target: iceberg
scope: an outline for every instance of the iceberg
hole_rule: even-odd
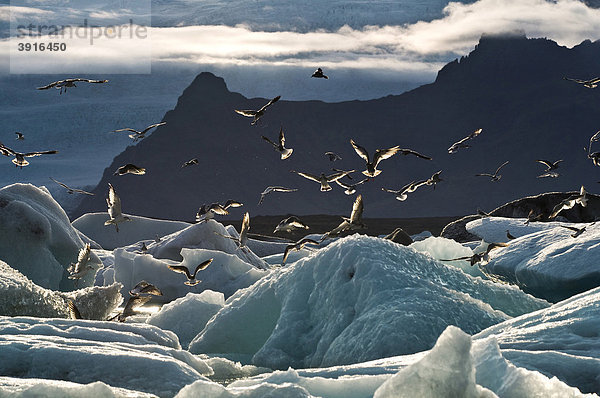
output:
[[[348,364],[397,355],[413,353],[431,348],[440,333],[451,323],[470,333],[475,333],[517,315],[548,307],[548,302],[529,296],[513,286],[503,285],[472,277],[453,267],[446,266],[412,249],[378,238],[354,235],[337,240],[315,254],[283,268],[273,271],[250,287],[237,292],[226,301],[225,305],[208,323],[203,331],[190,342],[189,350],[194,353],[226,353],[256,365],[278,369],[316,367]]]

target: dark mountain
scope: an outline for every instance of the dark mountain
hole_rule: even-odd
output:
[[[592,134],[599,130],[600,88],[588,89],[562,77],[589,79],[600,75],[600,42],[585,41],[571,50],[546,39],[528,39],[519,36],[501,37],[484,36],[469,55],[448,64],[440,70],[435,82],[397,96],[390,96],[376,100],[327,103],[317,101],[287,102],[285,92],[273,93],[283,98],[270,107],[257,126],[250,126],[250,119],[234,113],[233,109],[259,109],[269,99],[249,99],[227,90],[224,80],[209,73],[201,73],[183,93],[174,109],[165,115],[166,125],[116,157],[94,191],[97,195],[84,200],[73,215],[106,210],[105,199],[108,181],[112,183],[121,197],[124,212],[162,218],[192,220],[200,204],[233,199],[243,201],[245,206],[232,212],[233,217],[247,210],[252,215],[287,214],[349,214],[354,197],[347,197],[337,185],[328,193],[320,192],[318,184],[291,173],[291,169],[317,174],[336,168],[364,170],[364,163],[354,152],[349,142],[350,137],[370,151],[398,145],[432,156],[433,162],[399,154],[380,163],[381,175],[361,186],[365,205],[364,217],[409,217],[471,214],[478,208],[489,210],[516,198],[545,192],[578,190],[583,183],[590,192],[597,192],[600,170],[591,163],[583,150]],[[441,183],[434,189],[425,186],[409,196],[405,202],[396,201],[393,195],[381,191],[382,187],[397,189],[413,180],[425,179],[438,170],[443,170]],[[294,149],[293,156],[283,161],[261,135],[276,139],[280,126],[286,131],[286,146]],[[449,145],[479,128],[483,128],[483,133],[472,141],[472,147],[454,154],[446,153]],[[535,159],[562,160],[559,178],[537,179],[544,169]],[[147,168],[146,176],[112,176],[115,170],[126,162]],[[260,192],[270,184],[299,188],[298,192],[269,194],[261,206],[257,206]],[[507,159],[511,162],[501,170],[502,179],[496,183],[473,174],[493,171]],[[323,154],[327,151],[336,151],[343,159],[332,164]],[[180,170],[180,164],[196,156],[200,164]],[[354,173],[354,182],[362,178],[361,173]]]

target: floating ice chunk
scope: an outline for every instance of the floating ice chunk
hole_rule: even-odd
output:
[[[161,220],[151,219],[146,217],[131,215],[127,215],[133,220],[119,224],[119,232],[117,232],[113,225],[104,226],[104,222],[110,218],[106,212],[85,214],[73,221],[72,226],[80,231],[88,237],[107,250],[112,250],[118,247],[123,247],[144,240],[154,240],[156,236],[160,237],[174,233],[191,225],[188,223],[179,221]]]
[[[553,229],[562,225],[570,225],[570,223],[552,222],[531,222],[525,226],[526,219],[497,217],[486,217],[471,221],[466,224],[466,228],[468,232],[475,235],[488,242],[501,242],[505,243],[511,241],[507,236],[507,231],[516,238],[542,231]]]
[[[570,386],[574,386],[585,392],[600,392],[600,315],[600,287],[555,304],[549,308],[523,315],[491,327],[474,336],[477,341],[492,336],[498,341],[503,355],[515,365],[538,371],[549,376],[555,376]]]
[[[38,286],[22,274],[0,260],[0,315],[14,316],[69,317],[67,300],[72,299],[84,317],[90,319],[105,319],[117,307],[121,300],[120,284],[114,284],[104,287],[90,287],[66,293],[46,289]]]
[[[416,363],[403,369],[389,379],[376,390],[373,398],[402,398],[455,397],[472,398],[481,397],[497,397],[494,393],[476,384],[475,377],[475,369],[472,362],[471,353],[471,337],[454,326],[449,326],[441,335],[432,349],[423,359]]]
[[[426,239],[412,243],[409,247],[410,247],[420,252],[429,254],[432,257],[437,260],[450,260],[473,255],[473,250],[451,239],[440,237],[428,237]],[[462,260],[458,261],[444,261],[444,264],[456,267],[460,269],[464,272],[473,276],[478,276],[488,280],[488,276],[481,272],[478,265],[472,266],[469,260]]]
[[[225,307],[210,320],[204,330],[190,343],[190,351],[197,353],[225,353],[251,357],[251,364],[279,369],[329,366],[354,363],[388,356],[418,352],[430,348],[449,323],[457,325],[472,334],[510,317],[505,314],[516,315],[546,307],[548,303],[525,294],[515,287],[497,284],[467,275],[455,268],[446,266],[414,250],[377,238],[355,235],[337,241],[320,250],[314,255],[271,273],[247,289],[239,291],[227,300]]]
[[[159,301],[167,302],[191,293],[200,293],[205,290],[211,290],[221,292],[227,297],[231,296],[237,290],[251,285],[265,275],[268,271],[262,271],[243,261],[237,256],[220,251],[203,249],[194,249],[184,248],[180,250],[184,260],[181,263],[166,259],[158,259],[148,254],[138,254],[121,248],[114,251],[114,279],[122,283],[124,287],[122,292],[123,296],[140,281],[144,280],[156,286],[162,291],[163,295],[155,298]],[[195,278],[201,282],[194,286],[188,286],[183,283],[188,280],[185,275],[168,269],[168,265],[184,265],[193,272],[197,265],[213,257],[212,263],[205,270],[199,271]]]
[[[100,381],[112,386],[146,392],[162,396],[173,396],[184,386],[198,380],[207,380],[203,375],[212,375],[212,369],[201,359],[181,350],[176,336],[171,331],[164,331],[151,325],[142,324],[138,325],[113,322],[27,318],[12,318],[0,317],[0,374],[12,377],[64,380],[79,383],[89,383]]]
[[[281,385],[269,384],[265,383],[250,387],[237,388],[235,387],[225,387],[219,384],[203,381],[198,381],[183,388],[176,396],[176,398],[195,398],[199,397],[208,398],[254,398],[275,397],[298,398],[313,398],[314,396],[300,386],[291,384]]]
[[[87,398],[91,397],[98,398],[146,398],[157,397],[153,394],[143,392],[113,387],[101,382],[95,382],[87,384],[82,384],[64,381],[41,379],[4,377],[0,377],[0,396],[7,398],[20,398],[33,397],[56,398]]]
[[[71,262],[76,262],[79,251],[84,245],[76,230],[72,227],[66,213],[48,192],[45,187],[39,188],[29,184],[13,184],[0,189],[0,259],[21,272],[39,286],[54,290],[72,290],[76,287],[92,286],[94,279],[94,271],[88,272],[85,277],[75,281],[67,278],[68,274],[66,270]],[[97,268],[102,264],[92,251],[90,264],[95,264]]]
[[[188,293],[185,297],[179,298],[162,306],[159,312],[155,313],[146,320],[146,323],[159,327],[165,330],[171,330],[177,334],[182,347],[187,348],[192,339],[204,328],[209,319],[221,309],[224,305],[224,297],[223,293],[205,290],[201,294],[192,293]]]
[[[517,284],[526,291],[536,296],[555,302],[559,301],[600,285],[600,266],[598,262],[600,255],[600,222],[593,225],[587,225],[585,232],[575,238],[572,237],[573,231],[559,226],[542,230],[511,241],[508,247],[495,250],[490,253],[491,260],[483,270],[496,277]],[[560,224],[565,225],[582,227],[586,224]]]

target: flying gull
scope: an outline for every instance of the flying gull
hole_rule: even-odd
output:
[[[516,237],[512,235],[509,231],[510,230],[506,230],[506,235],[507,239],[512,240],[516,239]]]
[[[478,136],[482,131],[482,129],[480,128],[457,142],[451,145],[448,149],[448,153],[455,153],[461,148],[468,148],[471,146],[466,142]]]
[[[527,220],[523,223],[528,226],[530,222],[534,222],[541,221],[542,217],[543,219],[543,214],[541,213],[536,215],[533,209],[530,209],[530,210],[527,216]]]
[[[106,200],[108,208],[108,214],[110,218],[109,220],[105,221],[104,225],[114,224],[117,232],[119,232],[118,224],[127,221],[131,221],[131,218],[122,214],[121,209],[121,201],[119,197],[116,193],[114,187],[108,182],[109,188],[108,196]]]
[[[176,272],[185,274],[188,280],[183,283],[189,286],[194,286],[200,282],[200,281],[196,279],[197,272],[206,269],[210,265],[214,258],[211,258],[198,264],[193,273],[190,273],[189,269],[186,266],[168,265],[168,268]]]
[[[293,192],[298,191],[298,189],[292,188],[288,188],[280,186],[268,186],[261,194],[258,204],[259,205],[262,203],[266,195],[273,192]]]
[[[584,226],[581,228],[574,227],[570,226],[560,225],[562,227],[570,230],[575,232],[572,235],[571,233],[571,237],[575,238],[577,237],[586,231],[586,227],[588,226]],[[594,223],[590,224],[593,225],[593,224]]]
[[[431,186],[433,186],[434,191],[435,190],[437,183],[438,183],[444,180],[440,178],[440,174],[442,173],[442,170],[440,170],[432,175],[426,182],[426,185]]]
[[[8,157],[12,156],[16,157],[11,161],[17,167],[23,167],[29,165],[29,162],[24,158],[29,157],[33,157],[48,154],[55,154],[59,152],[55,150],[30,152],[22,153],[13,150],[0,143],[0,154]]]
[[[80,312],[76,306],[73,300],[69,299],[67,304],[69,313],[70,319],[76,320],[77,319],[83,319]]]
[[[359,194],[354,201],[352,210],[350,218],[343,217],[344,220],[337,227],[323,235],[320,241],[321,242],[328,238],[336,237],[345,232],[360,229],[366,228],[366,225],[362,221],[362,216],[364,207],[363,202],[362,195]]]
[[[298,217],[294,216],[290,216],[280,221],[272,233],[281,232],[290,232],[296,229],[309,229],[309,227],[301,221]]]
[[[588,199],[586,194],[587,194],[583,185],[582,185],[580,189],[580,193],[578,194],[572,195],[562,201],[554,207],[552,212],[549,218],[552,219],[556,217],[562,210],[570,209],[574,207],[576,204],[580,204],[582,207],[586,207]]]
[[[71,78],[53,82],[45,86],[36,88],[39,90],[44,90],[52,88],[60,89],[60,95],[64,91],[66,94],[67,88],[72,87],[76,87],[76,82],[99,83],[107,83],[109,80],[96,80],[80,78]]]
[[[285,138],[284,133],[282,128],[280,128],[278,143],[275,143],[265,136],[262,136],[262,138],[273,146],[275,150],[281,154],[281,159],[284,160],[290,157],[293,152],[293,149],[289,148],[285,148]]]
[[[233,240],[238,246],[241,249],[245,248],[247,243],[248,237],[248,232],[250,228],[250,221],[249,214],[250,213],[246,212],[243,218],[239,235],[239,238],[237,238],[227,235],[220,234],[215,231],[215,234],[219,235],[226,238]]]
[[[151,300],[151,296],[143,296],[138,295],[134,296],[130,296],[124,307],[122,312],[118,314],[113,317],[108,319],[108,321],[112,321],[116,319],[120,322],[125,322],[127,318],[137,313],[136,309],[142,306],[146,303]]]
[[[312,174],[291,170],[291,172],[295,173],[307,179],[317,182],[321,184],[320,190],[323,192],[330,191],[332,188],[329,183],[333,182],[340,179],[356,170],[347,171],[343,171],[337,172],[328,176],[323,173],[321,173],[319,177]]]
[[[582,85],[587,88],[596,88],[599,84],[600,86],[600,77],[598,77],[588,80],[583,80],[565,77],[564,76],[564,80],[572,81]]]
[[[133,133],[134,134],[129,134],[129,138],[132,138],[135,142],[144,138],[145,138],[145,134],[150,130],[156,127],[161,126],[166,124],[167,123],[163,121],[158,123],[152,124],[148,126],[144,129],[141,131],[136,130],[132,128],[125,128],[112,131],[115,132],[120,132],[125,131]]]
[[[367,151],[351,139],[350,142],[356,152],[366,163],[366,169],[362,173],[368,177],[375,177],[381,173],[381,170],[377,170],[377,166],[381,161],[389,158],[400,151],[404,155],[411,154],[424,159],[431,160],[431,158],[410,149],[403,149],[398,146],[383,150],[379,149],[376,150],[373,156],[373,161],[371,162]]]
[[[199,161],[198,160],[197,158],[193,158],[183,163],[181,166],[182,169],[189,166],[196,165],[197,165]]]
[[[327,156],[331,162],[334,162],[338,160],[342,160],[342,157],[335,153],[330,151],[329,151],[325,153],[325,156]]]
[[[225,215],[229,214],[228,208],[233,207],[240,207],[244,205],[240,202],[230,199],[225,202],[225,204],[215,203],[209,205],[203,204],[199,209],[196,215],[196,221],[200,222],[208,220],[214,218],[215,214],[221,215]]]
[[[24,140],[24,136],[23,134],[19,132],[15,132],[16,136],[17,134],[16,140]]]
[[[157,287],[149,283],[144,280],[142,280],[134,287],[128,292],[132,296],[138,296],[142,294],[148,294],[157,296],[161,296],[164,294]]]
[[[139,175],[143,175],[146,173],[146,169],[142,167],[139,167],[133,164],[129,163],[120,167],[115,171],[114,175],[124,175],[130,173],[130,174]]]
[[[76,263],[72,263],[67,269],[69,273],[68,279],[80,279],[86,275],[93,267],[89,264],[91,253],[91,248],[89,243],[86,243],[84,247],[80,249]]]
[[[479,253],[475,253],[471,256],[467,256],[451,259],[442,259],[439,261],[454,261],[469,260],[471,267],[478,263],[485,266],[489,261],[489,254],[491,250],[496,249],[500,247],[506,247],[509,245],[506,243],[489,243],[486,250]]]
[[[291,245],[286,246],[282,260],[281,266],[282,264],[282,267],[285,263],[290,252],[293,251],[298,251],[304,248],[304,246],[308,244],[313,245],[317,245],[317,247],[320,243],[312,239],[308,238],[304,238]]]
[[[592,143],[597,141],[600,140],[600,130],[593,135],[590,139],[589,145],[587,149],[588,155],[587,154],[588,157],[592,162],[595,166],[600,166],[600,152],[591,152]]]
[[[311,77],[316,78],[321,78],[328,79],[328,76],[324,75],[324,74],[321,68],[319,67],[311,76]]]
[[[498,167],[494,173],[495,174],[483,173],[475,174],[475,176],[483,176],[490,177],[491,179],[491,181],[498,181],[500,180],[502,176],[499,174],[498,174],[501,169],[510,162],[508,161],[507,161]]]
[[[89,195],[95,195],[94,193],[88,192],[80,189],[72,188],[65,184],[59,181],[58,181],[51,177],[49,177],[50,179],[59,185],[65,188],[69,194],[77,193]]]
[[[356,193],[356,187],[370,180],[368,179],[370,178],[366,178],[354,184],[347,184],[343,182],[339,179],[334,181],[339,185],[339,186],[345,189],[344,193],[347,195],[352,195]]]
[[[237,113],[247,117],[251,117],[254,119],[253,120],[250,125],[255,125],[258,121],[264,114],[265,110],[270,106],[279,100],[281,96],[277,96],[271,100],[261,108],[258,110],[233,110]]]
[[[396,199],[400,201],[405,201],[407,198],[409,193],[415,192],[418,188],[426,184],[427,186],[428,180],[422,180],[416,182],[414,181],[405,185],[401,189],[397,190],[393,190],[382,187],[382,190],[386,192],[392,193],[396,195]]]

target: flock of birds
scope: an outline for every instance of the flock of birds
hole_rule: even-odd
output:
[[[351,174],[357,171],[333,169],[333,173],[316,175],[291,169],[291,172],[320,185],[320,191],[325,192],[332,190],[331,183],[335,183],[344,189],[346,195],[356,194],[358,186],[377,177],[383,171],[378,168],[383,161],[397,154],[410,155],[426,160],[432,158],[416,151],[398,146],[375,150],[371,154],[363,147],[350,138],[350,143],[356,153],[365,163],[365,169],[360,172],[367,178],[352,183],[343,181],[352,180]],[[304,238],[294,242],[288,240],[282,259],[283,266],[290,253],[311,246],[318,246],[327,239],[334,238],[353,231],[365,228],[362,217],[364,207],[362,195],[359,194],[354,201],[349,218],[345,216],[338,226],[323,234],[320,240]],[[121,321],[135,313],[135,309],[150,300],[152,295],[162,295],[160,289],[142,280],[131,292],[122,312],[111,318]],[[106,200],[109,218],[104,225],[114,225],[118,233],[120,224],[132,219],[122,214],[121,200],[110,182]],[[441,182],[441,170],[426,179],[412,182],[396,190],[382,187],[382,191],[394,194],[397,200],[403,201],[420,187],[432,185],[433,189]],[[195,221],[204,222],[218,215],[228,215],[228,209],[244,206],[240,201],[230,200],[224,203],[203,204],[198,210]],[[87,244],[80,250],[76,264],[72,263],[68,269],[70,279],[78,280],[94,268],[91,264],[91,246]],[[0,143],[0,154],[13,158],[12,163],[21,168],[30,165],[26,158],[59,153],[55,150],[43,151],[19,152]],[[578,204],[585,207],[587,203],[586,191],[582,185],[580,192],[562,201],[555,206],[549,218],[553,219],[563,210],[572,208]],[[185,266],[167,266],[170,270],[186,275],[185,285],[193,286],[200,282],[195,277],[212,263],[212,258],[199,263],[193,273]],[[242,250],[246,249],[250,233],[250,217],[247,211],[243,217],[239,236],[219,235],[234,242]],[[76,78],[53,82],[37,89],[44,90],[52,88],[59,89],[61,94],[81,82],[97,84],[109,81]],[[273,232],[287,233],[300,229],[305,230],[310,228],[296,216],[289,216],[278,223]],[[472,265],[487,262],[489,251],[508,245],[503,243],[491,243],[482,251],[469,256],[440,261],[452,261],[467,260]],[[250,125],[256,125],[270,107],[282,98],[277,95],[258,110],[233,110],[239,114],[252,119]],[[262,136],[280,155],[281,160],[288,159],[293,153],[293,148],[286,148],[284,130],[281,126],[277,141]],[[149,131],[167,123],[163,121],[151,124],[142,130],[126,127],[112,132],[127,132],[134,143],[143,139]],[[449,154],[471,147],[471,142],[482,133],[481,127],[448,147]],[[551,161],[538,159],[546,168],[538,178],[555,178],[559,176],[557,170],[562,160]],[[600,166],[600,152],[592,152],[592,144],[600,139],[600,130],[592,136],[586,149],[588,157],[596,166]],[[146,169],[130,163],[118,168],[113,175],[133,174],[142,176]],[[264,201],[266,196],[274,192],[294,192],[298,189],[279,186],[269,186],[260,194],[259,205]],[[489,177],[493,182],[501,180],[500,170],[510,162],[505,161],[492,173],[479,173],[474,176]],[[596,88],[600,83],[600,78],[583,80],[566,78],[588,88]],[[75,193],[89,195],[93,193],[71,187],[51,177],[52,181],[66,189],[69,194]],[[68,307],[72,318],[82,317],[71,300]],[[342,160],[341,156],[332,151],[324,153],[331,162]],[[563,226],[573,231],[572,237],[580,236],[587,227],[579,228]],[[196,157],[181,164],[181,169],[199,164]],[[319,67],[310,77],[329,79]],[[531,211],[526,222],[542,220]],[[393,240],[401,231],[397,229],[385,238]],[[16,140],[23,141],[26,136],[16,131]],[[145,242],[141,252],[147,252]],[[512,237],[507,230],[507,237]]]

